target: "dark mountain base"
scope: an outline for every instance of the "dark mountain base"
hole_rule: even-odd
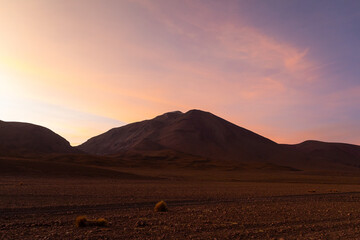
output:
[[[8,158],[0,157],[0,176],[13,177],[13,176],[18,177],[46,178],[105,178],[128,179],[142,179],[140,180],[149,179],[155,179],[150,177],[141,176],[134,174],[98,167],[100,166],[93,166],[81,164],[61,162],[50,161],[46,160],[28,159],[14,158]]]
[[[146,152],[138,151],[110,157],[94,156],[81,154],[61,155],[45,155],[34,158],[29,157],[25,158],[18,158],[0,157],[0,176],[17,177],[46,178],[86,178],[99,179],[99,178],[140,180],[149,179],[155,179],[163,181],[173,180],[190,181],[229,181],[276,182],[343,183],[360,183],[360,171],[356,168],[332,170],[315,169],[311,170],[298,169],[291,167],[265,162],[244,162],[238,163],[231,161],[217,161],[205,158],[173,151]]]

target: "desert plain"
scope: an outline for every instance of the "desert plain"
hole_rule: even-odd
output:
[[[241,175],[241,172],[223,172],[221,176],[205,174],[201,171],[197,171],[197,178],[179,177],[179,172],[174,173],[173,178],[153,175],[151,179],[115,177],[85,177],[65,176],[57,177],[15,176],[1,177],[0,190],[0,239],[7,239],[357,239],[360,235],[360,187],[357,177],[336,177],[277,172],[282,180],[272,178],[274,173],[268,174],[255,172],[236,179],[230,175]],[[75,226],[75,217],[84,215],[91,219],[104,218],[109,222],[107,226],[98,227],[94,226],[80,228]],[[168,212],[154,212],[154,205],[163,199],[168,206]],[[194,176],[196,171],[187,174]],[[226,179],[227,174],[232,179]]]

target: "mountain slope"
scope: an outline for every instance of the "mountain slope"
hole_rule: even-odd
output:
[[[60,136],[49,129],[44,127],[28,123],[16,122],[8,122],[0,121],[0,156],[23,156],[27,154],[38,154],[61,153],[76,153],[80,152],[80,151],[70,146],[69,142]]]
[[[268,139],[246,129],[240,127],[210,113],[198,110],[192,110],[185,113],[177,112],[170,112],[151,119],[112,129],[100,135],[90,139],[77,148],[90,154],[116,156],[123,159],[142,159],[150,162],[154,160],[154,156],[171,161],[179,156],[186,156],[185,159],[199,158],[196,162],[204,162],[212,160],[228,161],[228,164],[249,163],[259,162],[305,170],[347,170],[352,169],[356,170],[360,168],[360,146],[337,143],[329,143],[314,141],[308,141],[294,145],[278,144]]]
[[[332,143],[310,140],[309,140],[302,143],[294,145],[293,146],[295,149],[305,154],[315,162],[324,161],[334,164],[341,164],[353,167],[360,167],[360,146],[350,144],[340,143]]]
[[[165,149],[170,149],[186,153],[209,158],[221,160],[237,160],[246,161],[257,160],[262,161],[267,159],[269,155],[279,150],[279,145],[268,139],[250,131],[235,125],[208,112],[197,110],[192,110],[185,113],[177,112],[170,112],[157,117],[153,119],[131,124],[121,127],[112,129],[105,133],[90,139],[78,147],[81,150],[91,154],[106,155],[117,154],[129,151],[151,151]]]

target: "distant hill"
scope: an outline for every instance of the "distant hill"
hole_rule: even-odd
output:
[[[79,153],[80,151],[70,146],[69,142],[65,139],[52,131],[44,127],[28,123],[16,122],[8,122],[0,121],[0,156],[22,156],[30,154],[41,154],[64,153]]]
[[[340,164],[348,166],[360,168],[360,146],[356,145],[341,143],[332,143],[310,140],[309,140],[299,144],[292,145],[295,149],[303,153],[307,156],[312,159],[313,162],[327,162],[331,164]]]

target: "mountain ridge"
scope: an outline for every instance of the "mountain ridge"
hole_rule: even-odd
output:
[[[321,141],[308,140],[298,144],[280,144],[249,130],[236,125],[209,112],[194,109],[184,113],[177,111],[165,113],[154,118],[111,129],[104,133],[89,139],[84,143],[78,146],[79,149],[90,154],[126,157],[135,153],[140,154],[145,160],[155,152],[160,152],[167,149],[174,152],[188,154],[214,160],[240,162],[261,162],[292,167],[299,169],[318,168],[333,168],[338,165],[347,168],[360,167],[360,146],[350,144],[319,142]]]
[[[200,169],[223,164],[227,166],[238,166],[242,164],[253,164],[263,163],[268,166],[272,164],[281,168],[286,167],[297,169],[360,169],[360,146],[352,144],[324,142],[313,140],[308,140],[298,144],[280,144],[249,130],[236,125],[209,112],[194,109],[183,113],[179,111],[168,112],[153,118],[110,129],[102,134],[91,138],[77,147],[71,147],[68,141],[49,129],[33,124],[17,122],[5,122],[0,120],[0,156],[27,156],[32,155],[45,156],[44,159],[54,159],[46,155],[64,155],[58,159],[66,159],[70,162],[74,159],[80,159],[84,162],[95,162],[99,163],[104,159],[111,159],[134,166],[149,165],[153,161],[158,165],[161,161],[176,162],[176,166],[195,166]],[[77,157],[66,157],[67,154],[80,154],[85,155]],[[94,156],[96,160],[87,161],[85,156]],[[131,161],[138,162],[133,165]]]

